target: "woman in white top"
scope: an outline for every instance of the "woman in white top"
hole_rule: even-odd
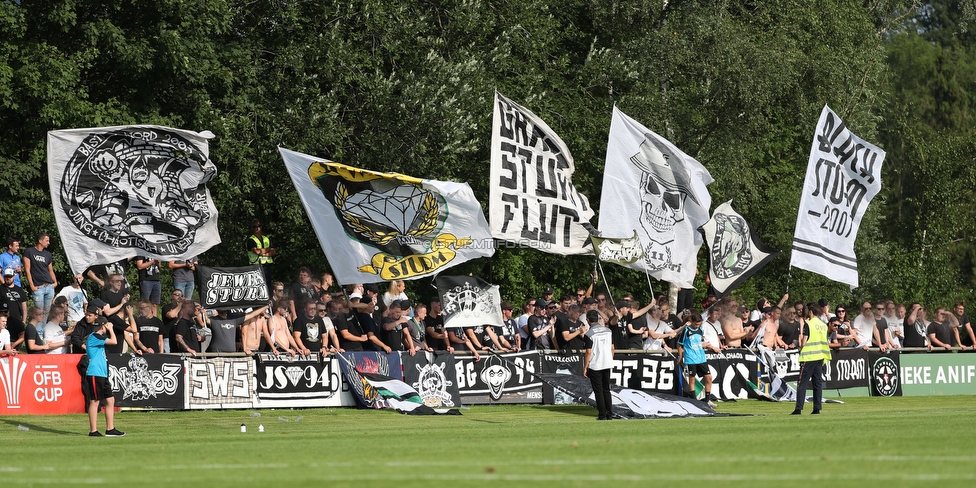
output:
[[[385,306],[388,308],[391,303],[396,300],[407,300],[408,298],[404,292],[405,286],[405,282],[402,280],[394,280],[389,283],[388,290],[384,293],[382,298]]]
[[[655,305],[651,309],[646,320],[648,331],[648,337],[644,340],[643,347],[644,350],[665,350],[671,353],[671,348],[667,346],[664,340],[675,336],[675,333],[667,322],[662,320],[662,312],[661,308]]]
[[[44,352],[47,354],[65,354],[66,337],[65,330],[61,328],[61,323],[66,321],[66,310],[61,306],[52,306],[48,316],[48,320],[44,328],[44,334],[45,344],[48,349]]]

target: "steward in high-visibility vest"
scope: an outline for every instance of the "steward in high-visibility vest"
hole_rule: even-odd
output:
[[[253,265],[257,264],[261,265],[266,283],[270,290],[273,284],[271,266],[274,262],[274,257],[276,254],[276,249],[272,246],[269,238],[261,233],[262,226],[259,221],[254,220],[251,225],[252,235],[245,242],[245,247],[247,251],[249,264]]]
[[[808,303],[806,309],[807,317],[805,323],[801,322],[801,329],[799,337],[801,349],[799,354],[800,374],[797,384],[795,410],[791,413],[798,416],[804,407],[807,386],[812,382],[814,407],[812,414],[819,414],[822,406],[824,364],[830,361],[831,356],[827,334],[828,328],[826,324],[818,318],[821,312],[819,305],[815,303]]]

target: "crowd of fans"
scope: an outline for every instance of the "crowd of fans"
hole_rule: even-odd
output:
[[[797,349],[808,309],[814,304],[821,320],[828,324],[830,347],[878,347],[883,351],[908,347],[948,350],[956,346],[970,350],[976,340],[963,303],[956,303],[951,312],[939,307],[930,317],[920,304],[899,305],[889,300],[852,306],[797,302],[787,307],[788,294],[775,305],[761,298],[751,310],[729,296],[718,301],[711,294],[697,311],[686,304],[675,312],[668,298],[660,293],[646,306],[627,293],[612,304],[607,293],[593,291],[598,280],[555,299],[553,287],[544,289],[540,298],[529,298],[516,305],[502,301],[503,327],[446,328],[439,300],[418,304],[404,293],[404,281],[388,282],[382,291],[376,284],[351,284],[339,289],[328,272],[316,278],[310,270],[302,267],[294,284],[271,281],[271,300],[267,306],[242,311],[204,310],[193,298],[193,272],[198,259],[165,263],[141,256],[91,268],[55,293],[57,282],[46,247],[50,238],[44,234],[20,258],[20,242],[12,238],[0,260],[4,280],[0,288],[0,355],[26,353],[81,353],[86,336],[104,322],[110,323],[120,341],[106,347],[106,352],[148,354],[168,352],[196,355],[202,353],[265,352],[295,356],[336,351],[400,351],[413,355],[420,351],[469,351],[477,357],[489,350],[503,352],[536,349],[585,350],[588,327],[587,312],[594,311],[612,332],[615,350],[657,351],[676,355],[686,329],[700,333],[705,351],[716,352],[729,348]],[[163,308],[159,271],[163,265],[174,273],[174,288]],[[130,265],[139,270],[139,302],[134,301],[126,275]],[[102,291],[92,298],[82,285],[87,278],[93,280]],[[26,280],[30,296],[21,285]]]

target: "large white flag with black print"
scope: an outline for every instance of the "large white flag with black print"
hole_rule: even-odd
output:
[[[831,109],[825,105],[818,121],[814,135],[799,207],[790,265],[808,270],[853,287],[858,287],[858,275],[854,244],[861,221],[868,205],[881,188],[881,168],[886,153],[876,146],[854,135]]]
[[[484,325],[503,326],[503,319],[500,304],[500,294],[498,285],[492,285],[477,277],[467,276],[438,276],[435,281],[441,301],[445,327],[471,327]]]
[[[572,182],[575,164],[567,146],[544,121],[527,109],[495,92],[491,153],[489,212],[492,234],[495,238],[555,254],[590,254],[593,250],[588,244],[590,221],[594,213],[585,196],[578,192]]]
[[[703,239],[697,229],[707,221],[711,198],[706,188],[713,180],[707,169],[699,162],[662,137],[642,125],[614,107],[608,145],[600,209],[599,229],[603,236],[624,238],[632,236],[636,225],[637,235],[644,250],[643,258],[627,266],[638,269],[644,269],[656,278],[677,284],[682,287],[690,287],[695,275],[697,254]]]
[[[208,141],[214,135],[208,131],[202,133],[157,126],[124,126],[50,131],[47,140],[48,171],[52,203],[61,241],[73,272],[82,273],[91,265],[112,263],[138,254],[165,261],[182,260],[202,253],[220,243],[217,227],[217,212],[206,185],[216,176],[216,166],[210,161]]]

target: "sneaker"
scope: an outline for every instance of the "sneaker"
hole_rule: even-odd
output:
[[[821,414],[821,411],[819,410],[814,410],[813,409],[812,414],[815,415]]]
[[[88,436],[93,437],[100,437],[104,436],[100,433],[101,432],[95,431],[88,433]]]
[[[125,436],[125,433],[116,429],[110,429],[112,430],[107,430],[105,435],[111,437],[120,437]]]
[[[793,410],[795,411],[791,412],[791,415],[800,415],[801,413],[801,411],[799,410]]]

